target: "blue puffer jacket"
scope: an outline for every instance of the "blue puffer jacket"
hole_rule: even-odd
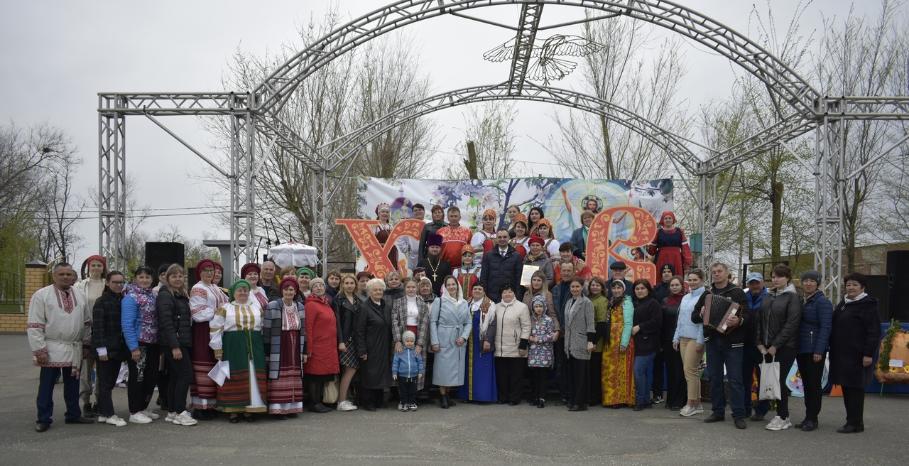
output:
[[[799,330],[799,353],[810,353],[823,354],[827,351],[832,327],[833,308],[832,304],[820,290],[805,300],[803,307]]]

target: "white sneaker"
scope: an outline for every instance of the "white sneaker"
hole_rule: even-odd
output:
[[[338,404],[337,409],[339,411],[351,411],[356,410],[359,408],[350,401],[346,400],[344,400]]]
[[[189,426],[197,425],[198,421],[193,418],[191,414],[187,411],[183,411],[183,412],[173,418],[172,423],[176,425]]]
[[[703,408],[699,406],[700,407],[694,407],[687,405],[680,410],[679,415],[685,417],[690,417],[699,414],[703,413]]]
[[[168,412],[168,413],[165,418],[165,422],[172,423],[177,414],[173,412]]]
[[[416,404],[410,404],[408,408],[409,408],[410,411],[417,411],[418,407]]]
[[[96,421],[99,423],[106,423],[106,422],[108,418],[106,416],[102,416],[100,415],[96,417]]]
[[[403,403],[399,403],[398,406],[398,410],[404,412],[402,411],[406,411],[405,405]]]
[[[129,422],[137,424],[147,424],[152,422],[152,419],[147,416],[142,412],[137,412],[129,416]]]
[[[112,415],[112,416],[106,418],[105,423],[108,424],[113,425],[117,427],[122,427],[127,425],[127,422],[121,418],[116,415]]]
[[[784,430],[790,428],[792,425],[788,418],[785,420],[778,416],[775,416],[764,428],[768,430],[775,431]]]
[[[141,413],[152,420],[156,420],[160,418],[160,415],[151,410],[142,410]]]

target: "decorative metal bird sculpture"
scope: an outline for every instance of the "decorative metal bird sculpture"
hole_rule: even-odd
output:
[[[554,35],[543,40],[541,45],[534,45],[531,54],[532,59],[527,71],[526,78],[547,84],[552,80],[561,80],[573,71],[578,66],[576,62],[557,57],[563,56],[582,57],[598,51],[603,48],[603,45],[578,36],[568,35]],[[512,39],[484,53],[484,59],[494,62],[500,62],[513,59],[514,55],[515,39]]]

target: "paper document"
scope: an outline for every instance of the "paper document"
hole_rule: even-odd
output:
[[[230,378],[230,372],[229,361],[224,360],[217,362],[210,372],[209,370],[208,377],[210,378],[219,386],[223,386],[225,380]]]

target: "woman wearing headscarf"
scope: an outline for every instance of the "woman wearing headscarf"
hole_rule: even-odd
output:
[[[434,294],[432,283],[430,279],[426,277],[421,277],[418,283],[418,294],[420,298],[424,300],[427,304],[431,304],[438,296]]]
[[[403,333],[409,330],[415,334],[415,351],[425,363],[426,359],[430,314],[429,305],[417,295],[417,282],[411,278],[404,281],[404,296],[393,301],[392,308],[392,332],[395,353],[401,353],[404,349]],[[417,383],[417,390],[422,390],[425,382],[421,377]]]
[[[209,344],[217,360],[229,363],[230,375],[217,390],[218,409],[229,414],[230,423],[239,423],[241,413],[247,422],[253,422],[252,414],[268,411],[263,396],[267,391],[264,345],[261,332],[263,321],[261,307],[249,297],[250,284],[242,279],[234,283],[230,289],[231,302],[224,304],[217,309],[210,323],[211,335]]]
[[[830,343],[830,383],[843,386],[843,399],[846,410],[846,424],[838,429],[838,433],[858,433],[864,431],[863,414],[865,388],[870,382],[873,369],[872,364],[880,343],[880,317],[878,311],[878,301],[866,293],[867,280],[864,275],[853,273],[844,277],[845,295],[834,310]]]
[[[391,303],[386,303],[384,298],[385,282],[378,278],[373,278],[367,284],[368,299],[360,303],[360,308],[357,314],[355,326],[354,342],[360,358],[361,406],[368,411],[374,411],[383,405],[384,390],[391,385],[391,356],[392,348]]]
[[[475,260],[478,264],[482,262],[482,254],[492,250],[495,246],[495,239],[498,215],[494,209],[487,209],[483,211],[481,219],[481,226],[473,235],[470,243],[475,253]]]
[[[196,265],[196,273],[199,280],[192,288],[190,294],[190,304],[193,322],[192,329],[193,336],[192,355],[192,364],[195,382],[191,387],[191,394],[193,414],[196,419],[210,419],[216,406],[218,387],[208,374],[215,365],[215,357],[209,345],[210,339],[210,331],[209,324],[214,317],[217,309],[228,303],[228,297],[217,284],[215,280],[215,271],[222,268],[220,264],[209,259],[203,259]]]
[[[544,248],[549,257],[554,260],[558,260],[560,256],[559,249],[561,245],[560,241],[555,238],[554,229],[549,219],[542,218],[535,227],[535,235],[544,239]]]
[[[466,353],[466,343],[471,331],[471,321],[466,301],[462,297],[457,281],[454,277],[449,275],[443,281],[442,296],[434,301],[431,307],[430,332],[432,350],[435,354],[433,370],[433,384],[439,386],[441,396],[440,404],[443,409],[447,409],[454,404],[450,399],[449,392],[450,388],[462,386],[464,382],[464,364]]]
[[[660,225],[653,243],[648,247],[648,251],[655,259],[657,270],[662,270],[664,264],[672,264],[673,270],[680,273],[691,267],[692,261],[691,253],[688,241],[683,230],[676,226],[677,221],[673,211],[664,211],[660,217]]]
[[[528,251],[523,260],[524,265],[535,266],[538,272],[542,272],[546,278],[547,286],[552,286],[554,283],[554,274],[552,261],[545,250],[545,242],[540,236],[532,236],[528,241]]]
[[[129,423],[148,423],[160,416],[147,408],[159,379],[159,362],[161,353],[158,341],[158,319],[156,305],[156,294],[152,288],[154,271],[147,266],[140,266],[135,270],[133,283],[126,286],[121,306],[121,325],[125,342],[131,357],[127,360],[128,370],[128,401],[130,414]]]
[[[325,282],[320,278],[315,278],[310,281],[311,293],[306,299],[305,308],[305,330],[307,338],[306,353],[307,359],[304,365],[304,374],[311,403],[310,410],[319,413],[331,411],[322,401],[325,382],[331,382],[340,371],[339,362],[339,352],[346,352],[346,345],[340,339],[341,333],[340,324],[330,304],[330,300],[326,293]]]
[[[268,413],[282,419],[288,416],[295,416],[303,410],[303,365],[306,360],[305,312],[304,305],[295,300],[300,288],[296,279],[288,277],[281,280],[278,287],[282,298],[269,302],[265,309],[262,333],[266,346],[267,370],[267,389]]]
[[[482,284],[477,283],[473,285],[468,303],[468,310],[471,316],[471,332],[467,342],[467,353],[464,384],[459,388],[458,397],[464,401],[487,402],[495,402],[497,394],[495,375],[494,355],[486,339],[487,333],[491,323],[494,319],[494,303],[486,296]]]
[[[309,296],[311,291],[310,281],[316,277],[316,273],[308,267],[301,267],[295,270],[295,274],[298,282],[299,290],[297,299],[302,302],[305,302],[305,298]]]
[[[332,303],[341,327],[340,340],[344,342],[346,346],[345,350],[340,356],[340,364],[342,368],[337,409],[341,411],[350,411],[358,409],[356,405],[348,400],[348,392],[354,376],[359,368],[359,357],[354,341],[356,319],[362,300],[357,293],[358,283],[355,277],[349,274],[343,274],[339,291]]]
[[[254,299],[260,306],[263,311],[266,308],[269,302],[268,296],[266,290],[259,286],[259,282],[261,270],[260,266],[256,263],[248,263],[241,267],[241,277],[249,283],[251,287],[250,292],[251,299]]]
[[[615,408],[633,406],[635,402],[635,396],[633,374],[634,350],[631,335],[633,324],[634,307],[630,296],[625,295],[625,283],[621,280],[613,280],[610,284],[612,296],[609,300],[610,332],[609,344],[602,353],[602,368],[601,377],[603,393],[602,402],[604,406]]]
[[[462,249],[461,260],[461,266],[453,270],[452,274],[457,280],[462,291],[464,299],[469,299],[473,285],[479,281],[481,271],[479,266],[476,263],[474,257],[475,256],[473,247],[469,244],[465,244]]]

